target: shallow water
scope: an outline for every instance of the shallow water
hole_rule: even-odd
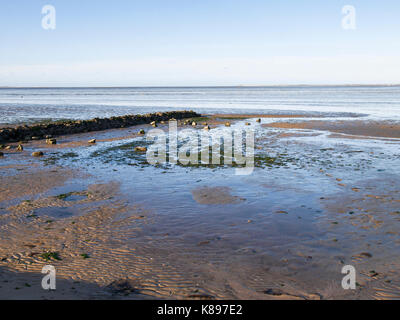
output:
[[[353,264],[359,273],[359,281],[366,289],[371,278],[368,273],[375,269],[380,275],[364,297],[377,298],[375,288],[382,288],[384,297],[400,296],[400,286],[394,285],[388,289],[386,280],[399,281],[400,276],[392,270],[400,266],[399,217],[400,186],[398,173],[400,169],[399,139],[364,139],[328,138],[329,133],[316,130],[291,130],[265,127],[249,119],[256,135],[256,158],[278,158],[277,162],[258,161],[254,173],[248,176],[237,176],[231,167],[220,167],[168,165],[155,167],[146,163],[145,155],[133,152],[134,146],[147,144],[145,136],[129,136],[129,132],[137,132],[138,128],[115,130],[78,135],[83,140],[95,135],[98,141],[119,135],[129,137],[122,140],[99,142],[95,145],[58,149],[45,145],[45,157],[38,159],[11,154],[1,160],[4,165],[33,163],[51,169],[68,168],[87,172],[90,176],[84,179],[72,179],[63,185],[44,193],[39,197],[51,197],[72,192],[84,192],[90,185],[119,183],[118,194],[112,195],[112,201],[120,201],[148,213],[138,229],[124,239],[124,259],[130,259],[130,249],[141,259],[152,262],[143,266],[139,265],[134,277],[143,277],[149,282],[160,278],[161,287],[189,290],[194,283],[216,297],[223,298],[253,297],[247,290],[256,295],[270,288],[284,285],[283,289],[306,296],[317,292],[324,297],[353,296],[348,292],[344,293],[340,286],[342,265]],[[38,209],[38,213],[63,220],[64,212],[73,217],[86,214],[80,206],[81,197],[65,197],[65,207],[47,207]],[[208,189],[212,192],[221,188],[236,201],[211,204],[196,201],[196,191]],[[148,274],[156,262],[163,266],[156,275]],[[281,133],[299,132],[303,136],[282,138]],[[212,135],[229,129],[224,126],[209,130]],[[139,215],[137,210],[128,210],[122,216]],[[230,128],[245,128],[244,121],[239,121]],[[154,291],[164,297],[166,293],[158,287]],[[331,282],[340,290],[331,293]],[[33,147],[29,143],[24,149],[29,153]],[[174,267],[176,274],[171,273],[168,267]],[[67,142],[77,137],[65,137]],[[104,254],[115,254],[112,249]],[[62,136],[59,140],[60,146],[64,141]],[[239,284],[241,289],[231,289]],[[275,120],[263,119],[264,123]]]
[[[285,130],[266,129],[256,125],[257,150],[256,156],[283,154],[284,163],[274,166],[259,165],[251,176],[235,176],[233,168],[186,167],[182,166],[155,167],[143,164],[137,155],[130,157],[125,153],[126,141],[112,142],[82,151],[79,162],[67,163],[74,166],[87,166],[98,182],[117,181],[121,183],[121,191],[131,204],[138,205],[155,214],[153,222],[144,226],[140,237],[136,237],[132,243],[136,246],[140,243],[145,247],[150,244],[172,251],[177,255],[186,256],[186,263],[232,268],[236,265],[241,270],[246,269],[256,273],[273,265],[284,270],[289,266],[290,271],[283,271],[300,278],[313,280],[310,286],[322,291],[329,281],[340,278],[341,264],[351,263],[360,268],[384,270],[378,259],[397,263],[391,257],[400,253],[399,243],[392,243],[393,231],[400,222],[389,215],[396,207],[396,203],[369,206],[363,201],[357,204],[351,202],[344,208],[340,207],[346,196],[357,197],[351,188],[362,188],[364,196],[369,193],[376,195],[389,194],[396,200],[399,185],[395,182],[400,168],[399,141],[335,139],[327,138],[325,133],[315,136],[281,139],[274,139],[275,135]],[[240,201],[224,204],[203,204],[196,201],[193,193],[199,188],[220,188],[228,188],[232,196],[239,197]],[[364,228],[364,212],[359,207],[372,211],[372,215],[386,221],[384,226]],[[364,261],[355,262],[353,257],[363,251],[371,252],[375,266],[363,267]],[[266,283],[247,279],[249,286],[255,290],[261,290]],[[373,183],[378,179],[392,179],[395,184]],[[131,139],[139,144],[144,142],[144,137]],[[111,150],[114,157],[110,157],[105,150]],[[232,278],[240,275],[232,271]],[[239,122],[236,126],[243,126],[244,122]],[[266,275],[261,272],[258,276],[262,277]],[[326,205],[332,201],[336,205]]]

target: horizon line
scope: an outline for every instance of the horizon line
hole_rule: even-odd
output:
[[[400,83],[396,83],[392,84],[388,83],[389,84],[289,84],[267,85],[199,85],[177,86],[0,86],[0,89],[41,89],[64,88],[78,89],[80,88],[84,89],[85,88],[122,88],[247,88],[262,88],[285,87],[395,87],[400,86]]]

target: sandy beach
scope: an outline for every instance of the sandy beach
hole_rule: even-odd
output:
[[[18,142],[6,143],[1,151],[3,155],[0,159],[0,298],[7,299],[358,299],[391,299],[400,297],[400,268],[398,232],[400,223],[399,144],[399,124],[382,121],[348,120],[316,120],[291,114],[275,116],[214,114],[195,119],[178,120],[178,129],[203,130],[206,122],[211,131],[226,127],[226,121],[233,127],[253,127],[256,133],[255,173],[242,177],[233,175],[230,167],[184,166],[152,166],[145,161],[145,155],[134,151],[137,146],[148,146],[146,139],[139,131],[152,129],[150,124],[93,132],[56,136],[57,144],[51,145],[44,140],[25,141],[21,152],[17,150]],[[357,290],[343,290],[341,286],[341,267],[347,264],[353,264],[358,272]],[[49,292],[40,288],[42,266],[52,264],[57,269],[57,289]],[[168,130],[168,123],[158,123],[157,129]],[[43,157],[31,157],[33,151],[43,151]],[[96,138],[96,144],[87,142]]]

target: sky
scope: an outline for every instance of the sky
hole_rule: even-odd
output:
[[[400,83],[400,0],[394,0],[195,0],[83,0],[0,0],[0,86],[203,86],[248,85],[335,84],[387,84]],[[55,29],[43,29],[42,24],[42,7],[51,4],[56,10]],[[343,29],[342,20],[346,16],[341,9],[348,4],[355,8],[355,29]]]

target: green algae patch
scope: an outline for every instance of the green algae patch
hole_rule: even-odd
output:
[[[146,166],[150,165],[147,161],[146,156],[146,152],[141,152],[135,151],[135,148],[148,147],[152,143],[145,140],[137,140],[131,142],[107,148],[103,148],[95,151],[91,153],[89,157],[92,159],[97,159],[106,164],[113,163],[118,165],[141,166]]]
[[[53,259],[54,260],[63,260],[59,257],[59,253],[58,252],[54,252],[48,251],[50,252],[46,252],[42,254],[41,255],[41,256],[44,260],[49,261]]]
[[[47,157],[46,157],[41,160],[45,166],[52,165],[56,165],[63,161],[68,160],[77,161],[77,159],[79,156],[78,154],[74,152],[61,153],[55,152],[57,153],[52,153]]]

